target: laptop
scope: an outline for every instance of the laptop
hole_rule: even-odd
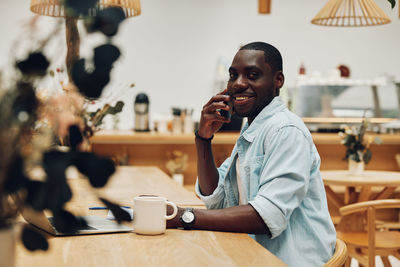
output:
[[[96,234],[107,233],[128,232],[133,231],[133,227],[129,227],[124,225],[121,225],[115,222],[101,217],[95,216],[81,216],[86,220],[87,224],[86,228],[80,229],[74,233],[64,233],[58,232],[54,226],[53,221],[53,217],[47,217],[43,211],[36,211],[31,208],[24,208],[21,213],[22,217],[29,223],[55,236]]]

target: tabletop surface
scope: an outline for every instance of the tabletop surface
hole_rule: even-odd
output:
[[[20,242],[17,242],[16,259],[16,266],[172,266],[286,266],[280,260],[246,234],[206,231],[168,229],[164,235],[148,236],[131,233],[106,234],[66,237],[55,237],[48,235],[50,248],[48,252],[30,252],[25,249]],[[105,189],[100,190],[97,194],[105,196],[124,205],[132,205],[133,196],[143,194],[154,194],[163,196],[180,206],[193,206],[204,207],[202,202],[192,193],[177,184],[163,172],[154,167],[120,167]],[[106,211],[89,211],[88,207],[100,204],[90,189],[86,179],[68,179],[74,195],[67,208],[76,214],[105,216]]]
[[[335,185],[356,186],[360,185],[379,186],[400,186],[400,172],[384,171],[378,171],[366,170],[359,174],[352,174],[345,170],[331,170],[327,171],[321,171],[321,175],[325,185]]]
[[[165,197],[178,205],[204,205],[202,201],[192,192],[187,191],[186,189],[178,184],[158,168],[156,167],[140,167],[122,166],[117,169],[117,171],[103,190],[108,197],[115,198],[121,202],[128,205],[133,203],[133,198],[138,195],[147,194],[157,195]]]

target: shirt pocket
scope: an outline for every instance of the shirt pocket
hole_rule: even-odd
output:
[[[253,200],[257,194],[259,189],[260,181],[260,177],[262,170],[264,157],[263,155],[261,156],[256,156],[251,158],[248,162],[245,167],[245,171],[246,175],[249,193],[248,192],[249,200]]]

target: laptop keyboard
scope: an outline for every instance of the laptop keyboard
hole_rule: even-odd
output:
[[[92,227],[88,225],[84,226],[82,226],[77,229],[78,231],[87,230],[99,230],[96,228]],[[48,219],[52,226],[56,229],[54,225],[54,218],[52,217],[48,217]]]

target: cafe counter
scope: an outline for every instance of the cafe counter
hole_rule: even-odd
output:
[[[169,173],[166,167],[166,163],[169,159],[173,151],[179,151],[188,155],[188,163],[187,168],[184,172],[184,185],[195,184],[197,169],[197,159],[194,138],[194,134],[184,134],[180,135],[151,133],[139,133],[127,130],[120,130],[118,131],[101,131],[95,134],[90,140],[92,151],[101,155],[106,155],[112,157],[119,165],[152,166],[157,166],[165,172]],[[321,170],[334,170],[347,169],[347,162],[343,160],[345,153],[345,147],[340,144],[341,138],[337,133],[313,133],[312,136],[321,157]],[[400,152],[400,134],[373,134],[373,136],[378,136],[382,139],[383,143],[378,145],[373,143],[370,148],[372,152],[372,159],[366,166],[366,170],[376,170],[399,171],[400,169],[396,162],[395,155]],[[217,165],[221,164],[225,158],[229,156],[239,134],[238,132],[232,133],[225,132],[216,134],[212,142],[215,160]]]

